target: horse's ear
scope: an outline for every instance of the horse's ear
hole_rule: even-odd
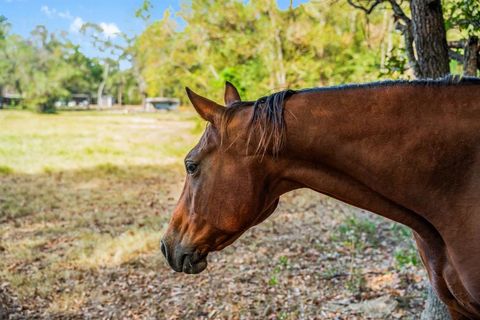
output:
[[[197,94],[187,87],[186,86],[186,91],[189,98],[197,112],[203,119],[213,124],[221,115],[223,112],[224,107],[212,101]]]
[[[224,97],[225,103],[227,106],[231,103],[235,102],[236,101],[241,101],[240,95],[239,95],[238,91],[233,84],[227,81],[226,80],[225,88],[225,92]]]

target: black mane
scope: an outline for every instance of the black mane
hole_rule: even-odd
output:
[[[322,87],[308,88],[295,91],[299,93],[304,92],[316,92],[337,90],[354,89],[385,87],[398,86],[410,85],[417,86],[437,86],[460,85],[480,85],[480,78],[472,77],[467,77],[456,75],[450,75],[445,77],[437,79],[426,79],[404,80],[386,80],[367,83],[351,84],[347,84],[334,86]]]

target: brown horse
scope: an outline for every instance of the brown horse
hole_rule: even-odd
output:
[[[162,251],[171,267],[177,272],[198,273],[207,267],[206,256],[211,251],[220,250],[232,243],[249,228],[265,220],[276,208],[280,195],[297,188],[309,188],[403,224],[413,229],[419,250],[433,287],[448,307],[453,319],[480,319],[480,78],[447,78],[436,81],[392,81],[368,84],[279,92],[252,102],[242,102],[236,89],[227,82],[225,96],[226,108],[187,89],[188,96],[200,116],[210,123],[199,142],[185,157],[187,176],[183,191],[161,245]]]

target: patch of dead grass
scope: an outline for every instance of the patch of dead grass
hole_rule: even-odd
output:
[[[138,229],[131,229],[117,236],[105,235],[90,235],[84,238],[78,240],[83,244],[87,244],[84,249],[78,253],[79,257],[72,263],[79,268],[90,268],[113,267],[129,262],[143,254],[150,254],[158,252],[158,245],[163,232],[158,230]]]

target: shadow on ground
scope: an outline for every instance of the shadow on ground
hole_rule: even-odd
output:
[[[72,319],[76,318],[209,319],[229,318],[234,319],[354,319],[371,318],[376,319],[415,318],[423,304],[423,272],[417,262],[409,232],[404,228],[307,190],[300,190],[284,196],[274,216],[261,225],[249,231],[236,243],[222,252],[210,255],[208,271],[196,276],[174,273],[165,263],[158,251],[158,243],[182,186],[183,170],[180,166],[141,166],[125,167],[103,165],[87,170],[56,172],[32,175],[8,173],[0,176],[0,296],[12,319],[37,318]]]

